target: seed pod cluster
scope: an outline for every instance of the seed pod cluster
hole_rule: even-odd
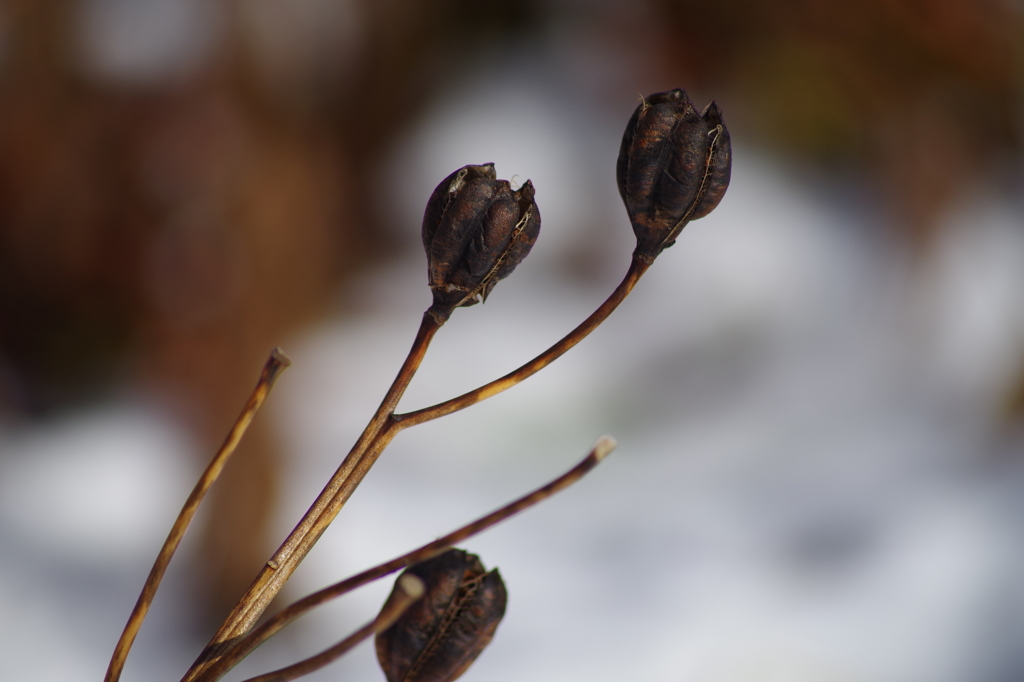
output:
[[[497,179],[493,164],[466,166],[452,173],[439,184],[428,201],[423,221],[422,236],[428,260],[429,284],[435,297],[430,313],[440,322],[444,322],[456,307],[473,305],[486,298],[497,282],[510,274],[527,255],[537,238],[540,227],[540,215],[534,200],[535,189],[530,181],[514,192],[508,181]]]
[[[415,603],[389,628],[376,636],[377,657],[388,682],[451,682],[463,674],[491,640],[505,611],[506,591],[498,570],[485,571],[478,557],[457,549],[451,549],[438,556],[408,568],[402,575],[413,574],[425,584],[425,596]]]
[[[683,90],[676,89],[646,97],[630,119],[623,137],[617,164],[617,182],[638,242],[636,254],[649,262],[673,243],[687,222],[705,216],[718,205],[729,184],[731,165],[731,141],[717,105],[713,102],[699,114]]]

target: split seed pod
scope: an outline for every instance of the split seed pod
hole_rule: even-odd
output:
[[[672,245],[687,222],[707,215],[718,205],[729,184],[731,165],[731,141],[717,105],[713,102],[699,114],[683,90],[677,89],[655,94],[643,100],[630,119],[623,137],[617,164],[617,183],[638,241],[636,254],[650,263],[663,249]]]
[[[505,610],[507,592],[497,569],[486,572],[478,557],[459,549],[451,549],[438,556],[408,568],[402,575],[413,574],[425,583],[425,597],[414,603],[390,628],[376,635],[377,656],[388,682],[451,682],[463,674],[491,640]]]
[[[534,199],[535,189],[529,180],[519,190],[513,191],[508,181],[497,179],[493,164],[466,166],[452,173],[439,184],[428,201],[423,221],[422,236],[428,260],[429,283],[435,299],[430,312],[440,322],[444,322],[456,307],[472,305],[487,298],[497,281],[509,275],[526,256],[537,238],[540,227],[540,216]]]

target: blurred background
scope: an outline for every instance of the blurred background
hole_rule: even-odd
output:
[[[391,382],[430,300],[418,232],[424,204],[435,184],[461,164],[496,162],[499,177],[535,182],[544,228],[533,254],[483,305],[457,312],[438,336],[402,407],[411,410],[471,389],[529,360],[592,312],[625,273],[633,241],[612,174],[623,126],[642,95],[682,86],[698,105],[718,100],[735,142],[733,184],[717,211],[690,226],[604,327],[545,372],[490,402],[400,435],[294,578],[286,595],[294,598],[428,541],[562,473],[605,431],[619,438],[619,451],[574,489],[464,545],[503,572],[510,593],[508,613],[494,642],[465,680],[580,680],[1005,682],[1024,678],[1024,168],[1024,6],[1012,0],[722,0],[527,0],[515,3],[393,0],[2,0],[0,13],[0,553],[0,665],[12,679],[97,681],[179,505],[240,409],[271,346],[280,345],[294,358],[179,552],[127,666],[124,679],[177,679],[340,461]],[[391,586],[386,580],[304,619],[254,655],[229,678],[238,680],[317,652],[372,617]],[[311,679],[380,679],[369,644]]]

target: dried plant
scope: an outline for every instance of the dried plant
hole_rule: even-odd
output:
[[[617,164],[617,182],[638,242],[623,281],[589,317],[550,348],[509,374],[455,398],[413,412],[397,413],[396,408],[435,335],[455,309],[480,303],[527,255],[539,234],[541,220],[530,181],[517,190],[496,176],[493,164],[464,166],[443,180],[428,199],[422,231],[433,301],[423,318],[409,354],[370,422],[312,506],[267,563],[185,675],[182,682],[214,682],[265,641],[309,610],[391,573],[406,568],[377,618],[329,649],[286,668],[255,677],[245,682],[279,682],[295,679],[327,665],[376,632],[379,661],[389,682],[450,682],[463,673],[491,639],[504,612],[505,587],[497,571],[485,571],[479,559],[452,546],[541,501],[582,478],[616,446],[610,437],[601,437],[584,460],[563,475],[527,495],[428,544],[301,599],[254,628],[255,623],[335,517],[390,441],[403,429],[459,411],[518,384],[553,362],[599,326],[631,291],[662,250],[672,245],[687,222],[708,214],[719,203],[728,185],[731,165],[730,138],[714,102],[699,114],[683,91],[677,89],[643,99],[626,127]],[[273,350],[242,413],[193,490],[168,535],[112,656],[104,681],[116,682],[169,562],[205,494],[213,484],[288,360],[280,350]]]

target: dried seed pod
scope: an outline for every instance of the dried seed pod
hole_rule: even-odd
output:
[[[535,190],[530,180],[514,192],[506,180],[497,179],[493,164],[466,166],[454,172],[438,185],[428,201],[423,221],[422,236],[428,259],[429,284],[435,298],[430,311],[439,322],[445,321],[456,307],[473,305],[486,298],[498,280],[508,276],[529,252],[539,233],[540,217],[534,198]]]
[[[705,216],[718,205],[728,186],[731,168],[731,141],[717,105],[713,102],[699,115],[684,90],[677,89],[647,97],[632,115],[623,137],[617,164],[617,183],[638,241],[636,254],[650,262],[665,248],[671,246],[687,222]]]
[[[376,636],[377,656],[388,682],[450,682],[463,674],[491,640],[505,610],[506,600],[505,586],[497,570],[485,571],[478,557],[457,549],[451,549],[438,556],[408,568],[402,575],[411,574],[421,579],[427,589],[424,597],[415,603],[389,628]]]

